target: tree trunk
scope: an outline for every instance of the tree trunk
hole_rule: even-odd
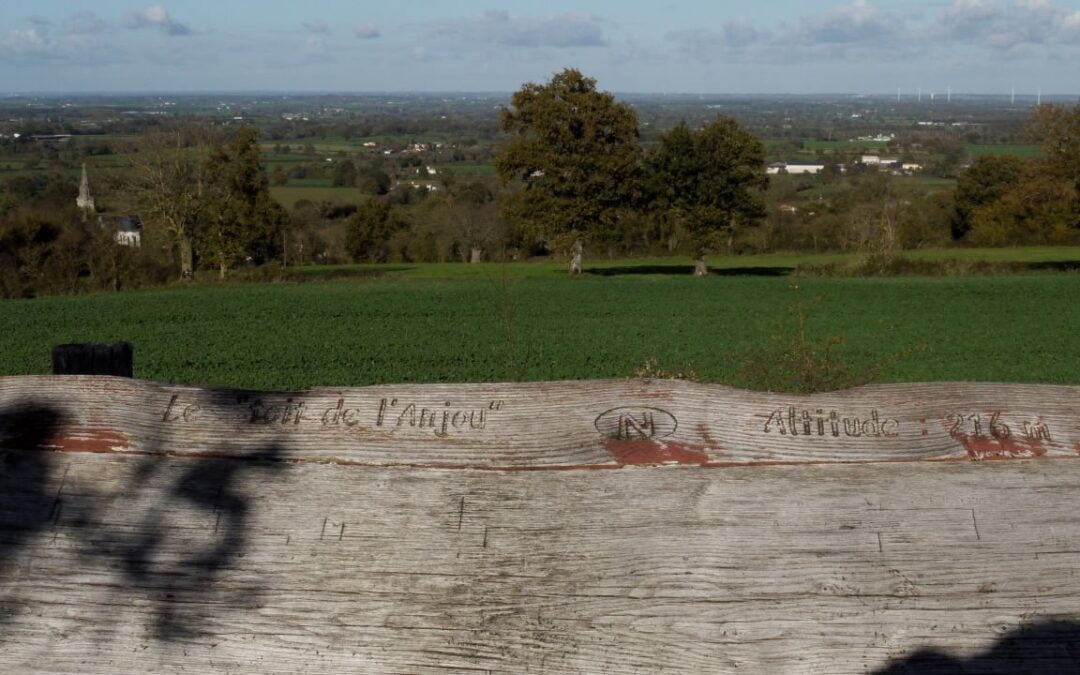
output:
[[[693,275],[696,277],[703,277],[709,274],[708,268],[704,254],[699,254],[698,258],[695,261],[694,271]]]
[[[180,254],[181,280],[187,281],[193,279],[193,243],[190,235],[182,235],[180,239]]]
[[[575,242],[573,250],[573,255],[570,262],[569,271],[572,274],[576,274],[578,275],[583,273],[582,265],[583,251],[583,243],[579,240]]]
[[[474,264],[482,262],[482,257],[483,249],[479,247],[472,247],[470,251],[470,264]]]
[[[223,258],[219,263],[219,278],[224,281],[226,278],[228,266]]]

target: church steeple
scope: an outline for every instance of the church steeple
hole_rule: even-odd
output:
[[[78,207],[83,211],[84,219],[88,216],[96,212],[94,200],[90,193],[87,172],[85,162],[82,166],[82,171],[79,194],[76,201]]]

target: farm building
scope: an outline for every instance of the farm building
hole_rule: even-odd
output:
[[[775,175],[783,172],[792,175],[816,174],[824,170],[825,164],[797,163],[785,163],[781,162],[768,165],[766,174]]]

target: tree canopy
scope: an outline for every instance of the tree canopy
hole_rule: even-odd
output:
[[[647,160],[650,194],[662,217],[673,218],[689,234],[700,260],[697,273],[703,273],[703,255],[716,246],[716,236],[753,222],[765,215],[761,194],[768,186],[764,163],[764,149],[760,141],[729,118],[719,117],[700,130],[692,130],[684,123],[678,124],[662,137],[657,148],[650,153]]]
[[[504,214],[527,235],[564,250],[576,242],[583,242],[617,228],[621,217],[640,201],[641,153],[636,112],[629,106],[616,101],[610,93],[598,91],[594,80],[573,69],[565,69],[545,84],[526,83],[512,98],[511,106],[501,112],[501,129],[512,136],[496,156],[495,167],[504,182],[516,182],[521,186],[505,203]]]

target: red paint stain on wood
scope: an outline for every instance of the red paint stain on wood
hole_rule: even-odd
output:
[[[120,433],[106,429],[60,429],[51,437],[42,443],[41,446],[67,452],[81,452],[102,453],[129,448],[129,440]]]
[[[707,444],[705,448],[719,454],[723,454],[721,446],[711,435],[708,429],[704,423],[699,423],[697,429],[706,443]]]
[[[954,436],[963,446],[969,458],[984,460],[1006,460],[1010,459],[1042,457],[1046,455],[1046,448],[1040,440],[1036,440],[1009,436],[998,438],[959,434]]]
[[[671,442],[665,442],[658,440],[629,440],[607,439],[604,446],[620,466],[662,465],[667,464],[690,465],[705,465],[710,461],[704,449],[696,446],[686,446]]]

